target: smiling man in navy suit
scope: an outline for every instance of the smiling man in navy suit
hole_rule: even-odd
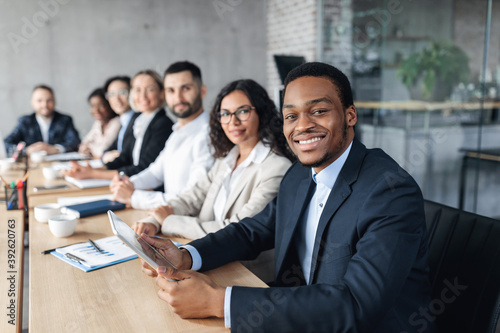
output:
[[[144,266],[145,273],[158,275],[159,297],[168,302],[182,318],[224,317],[226,325],[236,332],[416,332],[415,314],[430,303],[430,285],[428,280],[427,245],[422,194],[416,182],[386,154],[380,149],[368,149],[353,136],[357,115],[348,78],[336,68],[323,63],[307,63],[292,70],[286,79],[283,105],[284,133],[299,162],[293,164],[283,178],[277,198],[260,213],[193,242],[179,250],[166,240],[147,239],[171,259],[178,269],[160,268],[155,272]],[[235,260],[247,260],[274,246],[275,250],[275,280],[272,288],[219,287],[208,278],[193,270],[208,270]],[[426,332],[432,326],[419,324],[419,332]],[[160,277],[172,278],[180,281],[172,282]]]

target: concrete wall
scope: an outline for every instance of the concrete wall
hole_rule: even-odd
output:
[[[55,90],[58,109],[72,115],[82,137],[89,129],[93,120],[88,111],[87,96],[96,87],[102,85],[107,77],[118,74],[132,75],[141,69],[152,68],[162,73],[170,63],[180,60],[189,60],[200,66],[209,93],[204,103],[206,110],[210,108],[215,96],[223,85],[237,78],[252,78],[262,84],[266,85],[266,0],[150,0],[144,1],[122,0],[37,0],[0,1],[0,97],[1,113],[0,130],[4,137],[13,129],[19,116],[30,112],[30,99],[32,87],[38,83],[50,84]]]

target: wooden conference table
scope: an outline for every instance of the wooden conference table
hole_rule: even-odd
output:
[[[98,239],[112,235],[107,215],[103,214],[79,220],[75,234],[66,238],[57,238],[52,235],[46,223],[38,223],[35,218],[31,207],[29,220],[30,240],[30,253],[29,282],[30,288],[29,329],[31,333],[46,332],[215,332],[225,331],[223,320],[215,318],[192,320],[183,320],[173,312],[169,305],[157,297],[158,288],[155,284],[155,280],[141,272],[141,262],[137,259],[86,273],[49,254],[43,255],[41,251],[93,239]],[[264,283],[239,263],[235,262],[205,273],[222,286],[233,285],[267,287]],[[128,209],[115,212],[121,219],[130,224],[145,216],[145,211]],[[44,198],[38,202],[55,202],[56,197],[62,194],[44,194]],[[76,193],[80,195],[88,195],[87,189]],[[175,239],[183,244],[187,240]],[[101,194],[108,189],[101,189]]]
[[[0,322],[0,332],[21,332],[22,328],[23,270],[24,248],[24,227],[25,219],[24,210],[6,210],[6,204],[2,203],[0,206],[0,266],[1,273],[0,278],[0,305],[2,309],[2,319]],[[14,181],[20,178],[24,175],[24,170],[1,171],[2,177],[8,182]],[[3,185],[1,188],[4,191]]]

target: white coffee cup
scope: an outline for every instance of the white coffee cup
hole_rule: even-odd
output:
[[[45,156],[47,156],[47,152],[45,151],[37,151],[30,154],[30,160],[35,163],[39,163],[45,160]]]
[[[15,160],[12,158],[7,158],[5,159],[1,159],[0,162],[0,170],[4,171],[12,169],[15,163]]]
[[[61,178],[61,170],[57,169],[53,167],[44,167],[42,171],[44,176],[47,180],[52,180],[56,179]]]
[[[61,213],[60,208],[61,208],[59,204],[53,203],[48,203],[50,204],[45,204],[39,205],[34,208],[34,213],[35,219],[39,222],[46,223],[51,217],[62,214]]]
[[[49,228],[53,235],[57,237],[66,237],[70,236],[75,232],[77,221],[76,217],[72,215],[58,215],[50,218],[48,222],[49,224]]]

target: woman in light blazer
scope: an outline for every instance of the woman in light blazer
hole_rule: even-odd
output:
[[[215,163],[206,176],[199,180],[193,188],[188,189],[169,202],[167,206],[158,207],[149,211],[149,217],[133,225],[137,233],[155,234],[160,231],[167,236],[178,236],[191,239],[203,237],[245,217],[253,216],[261,211],[277,194],[281,180],[291,163],[292,156],[282,133],[282,121],[274,104],[263,87],[254,81],[249,79],[234,81],[225,86],[218,95],[210,116],[210,137],[214,150]],[[273,277],[273,251],[267,251],[254,261],[243,263],[266,282],[271,281]]]

